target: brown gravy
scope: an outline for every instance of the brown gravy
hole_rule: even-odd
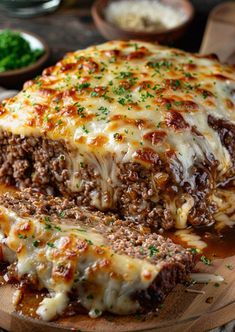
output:
[[[207,247],[203,249],[203,253],[206,257],[213,258],[223,258],[230,257],[235,255],[235,227],[228,227],[219,232],[212,226],[208,228],[202,228],[194,229],[193,233],[199,235],[203,241],[207,244]],[[176,235],[174,231],[169,231],[164,234],[173,240],[173,242],[180,244],[185,247],[188,247],[187,243],[183,241]]]

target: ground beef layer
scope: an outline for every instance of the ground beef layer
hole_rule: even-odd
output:
[[[54,141],[39,137],[22,137],[3,132],[0,139],[0,182],[16,186],[21,189],[31,187],[52,194],[75,198],[78,205],[85,205],[100,209],[94,201],[102,201],[103,206],[102,210],[112,210],[117,212],[121,218],[148,225],[156,229],[162,228],[169,229],[175,226],[175,216],[188,198],[192,198],[194,202],[188,215],[188,223],[196,226],[211,224],[213,220],[212,214],[217,209],[211,198],[216,186],[216,160],[206,161],[202,164],[195,165],[192,178],[194,185],[193,191],[190,183],[185,183],[181,177],[180,168],[172,168],[165,162],[161,160],[153,167],[147,168],[136,162],[115,164],[117,182],[113,183],[109,178],[105,179],[105,189],[100,181],[101,176],[98,170],[88,162],[83,164],[74,175],[80,188],[71,191],[70,167],[71,168],[73,151],[62,140]]]

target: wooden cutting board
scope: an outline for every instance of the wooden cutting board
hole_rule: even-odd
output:
[[[0,315],[0,326],[5,329],[15,332],[33,332],[72,331],[99,331],[106,332],[137,331],[146,331],[177,332],[192,332],[205,331],[222,325],[234,319],[235,313],[235,256],[228,258],[215,260],[211,266],[207,266],[200,262],[197,266],[200,271],[217,274],[223,276],[225,281],[219,285],[213,282],[206,285],[201,284],[190,286],[190,289],[196,289],[199,293],[190,293],[186,291],[186,287],[179,285],[167,298],[162,309],[156,314],[149,316],[134,316],[122,317],[106,316],[96,319],[91,319],[84,315],[80,315],[64,318],[52,323],[46,323],[39,320],[23,316],[16,312],[12,303],[12,297],[15,290],[12,286],[8,285],[0,287],[0,296],[1,300]],[[28,312],[35,310],[34,303],[38,301],[30,296],[25,303]]]
[[[197,268],[202,272],[215,273],[223,276],[226,280],[219,286],[214,283],[196,285],[189,287],[200,292],[196,293],[187,292],[184,286],[177,286],[174,290],[167,298],[162,309],[154,315],[142,316],[115,317],[110,315],[95,319],[91,319],[84,315],[79,315],[60,319],[55,322],[50,323],[46,323],[34,318],[27,317],[16,312],[12,302],[12,298],[15,291],[14,287],[8,285],[0,286],[0,327],[13,332],[26,332],[79,331],[94,331],[111,332],[132,331],[191,332],[205,331],[222,325],[234,319],[235,319],[235,256],[224,259],[220,259],[213,261],[213,266],[206,266],[202,263],[197,264]],[[209,18],[200,52],[204,54],[207,53],[216,53],[223,62],[235,63],[235,2],[229,2],[216,7],[212,12]],[[35,310],[36,297],[34,300],[32,294],[25,302],[25,310],[33,313]]]

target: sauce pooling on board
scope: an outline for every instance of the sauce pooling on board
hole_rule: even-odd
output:
[[[198,235],[202,241],[206,243],[206,247],[202,249],[202,253],[207,257],[212,258],[223,258],[230,257],[235,255],[235,227],[227,227],[220,231],[216,231],[215,227],[212,226],[208,228],[203,227],[198,229],[193,229],[193,234]],[[182,240],[180,236],[178,236],[174,231],[170,231],[165,233],[166,235],[172,239],[172,241],[185,247],[189,247],[188,243]]]

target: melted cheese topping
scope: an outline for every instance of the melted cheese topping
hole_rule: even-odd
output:
[[[93,230],[77,226],[58,225],[51,222],[49,216],[40,219],[32,218],[20,218],[13,212],[1,206],[0,227],[2,234],[1,247],[7,247],[14,255],[19,278],[30,274],[30,280],[36,279],[40,283],[40,287],[45,288],[49,291],[50,297],[43,299],[36,313],[44,320],[50,320],[63,312],[69,302],[68,293],[73,290],[77,293],[80,303],[88,310],[91,317],[99,316],[103,311],[107,311],[118,314],[126,314],[133,313],[140,307],[139,302],[132,297],[138,291],[147,289],[153,281],[161,269],[162,263],[154,265],[146,261],[114,253],[107,244],[102,235],[97,233]],[[3,259],[8,260],[7,254]]]
[[[222,144],[218,133],[208,125],[208,115],[235,123],[235,102],[234,98],[235,84],[235,72],[233,67],[222,65],[215,59],[142,42],[129,42],[113,41],[69,54],[54,66],[45,70],[43,75],[25,84],[24,90],[15,97],[4,102],[0,109],[0,128],[24,136],[42,136],[55,140],[62,139],[66,141],[69,147],[69,154],[65,156],[69,166],[70,181],[68,181],[69,190],[76,192],[84,190],[84,180],[78,176],[83,164],[89,164],[98,172],[97,182],[102,193],[108,194],[110,200],[105,200],[104,195],[100,195],[99,189],[91,191],[91,204],[101,209],[112,208],[116,205],[118,181],[116,163],[137,162],[147,167],[155,165],[160,158],[167,160],[171,167],[179,169],[182,174],[181,179],[175,179],[182,185],[186,182],[195,189],[194,165],[202,164],[206,160],[212,160],[212,155],[218,162],[217,169],[219,180],[228,172],[232,165],[231,156]],[[182,229],[185,225],[188,213],[195,203],[191,197],[187,197],[185,205],[177,210],[172,204],[171,210],[175,210],[177,225]],[[157,190],[153,200],[157,202]]]
[[[73,146],[78,147],[81,152],[91,151],[97,154],[115,153],[118,159],[127,161],[135,159],[145,163],[154,163],[153,158],[144,160],[138,152],[148,149],[157,154],[173,150],[182,164],[186,179],[190,174],[190,167],[197,158],[202,159],[211,152],[220,163],[219,167],[222,173],[226,172],[231,163],[228,153],[221,143],[217,133],[208,126],[207,119],[209,114],[235,123],[234,101],[235,73],[232,67],[222,65],[216,60],[187,53],[179,50],[166,48],[147,43],[132,43],[116,41],[103,44],[69,54],[53,67],[46,69],[43,76],[25,84],[25,89],[15,97],[4,102],[1,108],[0,126],[15,134],[26,135],[41,135],[54,139],[65,139]],[[194,125],[202,136],[193,135],[191,129]]]

